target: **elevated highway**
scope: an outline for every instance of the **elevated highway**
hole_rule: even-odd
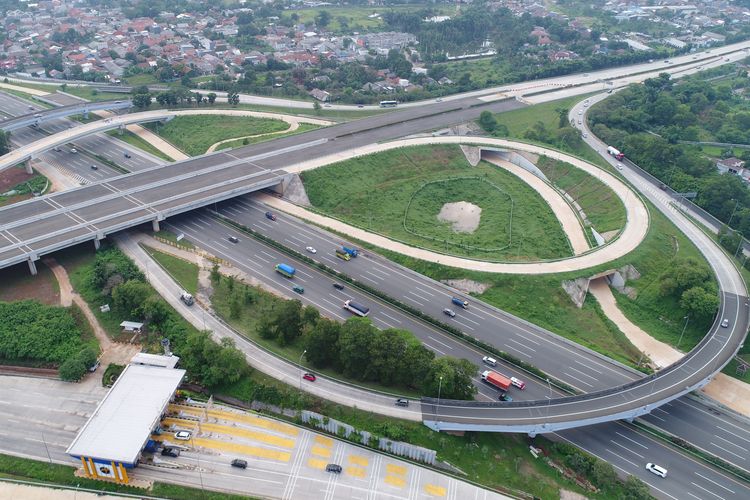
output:
[[[0,129],[7,132],[15,130],[23,127],[40,125],[48,121],[75,115],[83,115],[85,116],[94,111],[107,110],[112,111],[130,109],[133,103],[128,99],[126,100],[116,101],[87,102],[43,110],[35,111],[22,116],[11,118],[0,122]]]

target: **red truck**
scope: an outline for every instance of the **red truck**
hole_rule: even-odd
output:
[[[511,379],[503,375],[493,371],[487,370],[482,373],[481,377],[483,381],[490,384],[499,389],[503,391],[507,391],[511,387],[512,383]]]

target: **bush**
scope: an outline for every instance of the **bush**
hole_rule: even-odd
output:
[[[59,370],[59,375],[62,380],[66,381],[77,382],[84,376],[87,371],[87,367],[79,356],[75,356],[68,359],[61,364]]]

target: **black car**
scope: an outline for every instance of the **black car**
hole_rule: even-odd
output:
[[[181,451],[177,448],[171,447],[164,447],[161,451],[161,455],[165,456],[174,457],[174,458],[179,457]]]
[[[131,157],[131,155],[129,153],[125,152],[124,155],[124,157],[130,159]]]
[[[231,466],[243,469],[246,469],[248,464],[247,461],[239,459],[235,459],[231,461]]]
[[[333,287],[338,290],[342,290],[344,289],[344,285],[337,283],[333,283]]]
[[[98,166],[94,164],[92,164],[91,167],[92,170],[98,170]]]
[[[328,464],[326,467],[326,472],[339,473],[341,473],[343,469],[340,465],[336,464]]]
[[[233,236],[229,236],[227,240],[233,243],[238,243],[239,241],[237,237]]]
[[[409,401],[406,399],[404,398],[400,398],[396,400],[395,404],[396,406],[407,407],[409,406]]]

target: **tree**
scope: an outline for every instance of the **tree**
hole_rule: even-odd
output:
[[[319,11],[315,18],[316,25],[317,25],[323,28],[327,27],[330,23],[332,17],[329,11],[321,10],[323,11]]]
[[[683,293],[679,304],[697,318],[707,319],[713,316],[719,305],[719,298],[717,294],[714,290],[708,290],[700,286],[694,286]]]
[[[338,367],[340,363],[338,352],[339,337],[341,329],[341,324],[326,318],[321,318],[309,332],[307,332],[304,338],[304,344],[306,351],[306,357],[312,365],[318,368],[333,367]]]
[[[635,476],[629,475],[624,484],[624,490],[620,497],[621,500],[650,500],[653,498],[648,487],[645,483]]]
[[[321,111],[322,108],[319,102],[320,101],[315,100],[313,103],[313,108],[315,112],[315,114],[319,115]]]
[[[568,125],[568,118],[569,110],[568,108],[556,108],[555,111],[558,115],[558,128],[562,128]]]
[[[276,327],[277,340],[280,345],[287,345],[293,342],[302,334],[302,303],[298,300],[287,300],[277,310],[274,316],[274,323]]]
[[[145,93],[143,94],[137,94],[133,96],[132,101],[133,105],[138,108],[146,108],[150,106],[152,101],[151,94],[149,93]]]
[[[215,93],[211,92],[207,94],[207,99],[209,104],[212,105],[214,104],[217,96]]]
[[[366,369],[372,361],[370,357],[371,349],[371,345],[376,330],[368,318],[364,318],[354,317],[349,319],[342,325],[339,337],[338,347],[342,371],[348,377],[360,380],[365,380],[366,373]]]
[[[214,343],[207,332],[194,332],[189,334],[180,350],[181,364],[188,372],[190,377],[208,387],[213,387],[221,384],[232,383],[238,380],[249,371],[244,354],[235,347],[233,341],[227,338],[221,340],[221,344]]]
[[[129,280],[115,287],[112,292],[114,307],[118,309],[121,313],[137,318],[142,318],[142,306],[152,294],[150,287],[146,283],[135,280]]]
[[[477,390],[471,381],[477,370],[475,365],[467,360],[450,357],[442,357],[434,361],[424,383],[423,394],[435,397],[439,394],[441,398],[452,399],[472,399]]]
[[[490,133],[494,132],[497,126],[497,121],[492,113],[488,111],[482,111],[479,118],[478,122],[481,127],[486,131]]]
[[[59,376],[64,381],[78,381],[85,375],[87,368],[78,356],[73,356],[64,361],[59,368]]]

